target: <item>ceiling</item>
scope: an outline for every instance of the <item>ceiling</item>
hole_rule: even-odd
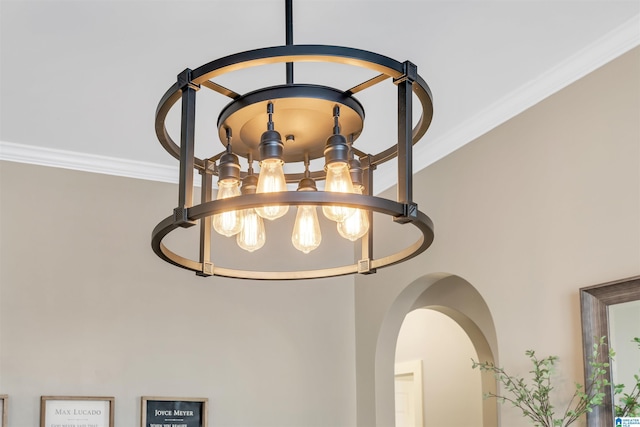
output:
[[[284,0],[136,1],[1,1],[1,98],[0,159],[4,159],[167,181],[177,181],[177,161],[162,149],[154,134],[154,114],[158,102],[183,68],[195,68],[214,59],[244,50],[284,44]],[[434,99],[434,119],[430,130],[414,150],[414,171],[428,165],[640,43],[640,1],[591,0],[511,1],[294,0],[294,43],[299,44],[327,44],[354,47],[413,62],[431,88]],[[364,151],[375,152],[394,143],[395,127],[395,94],[393,84],[386,82],[358,94],[367,114],[364,132],[357,145]],[[197,154],[203,157],[222,151],[215,128],[218,111],[229,99],[209,90],[198,93]],[[296,64],[296,81],[325,84],[345,90],[369,77],[365,71],[348,66]],[[240,93],[263,86],[284,83],[284,67],[280,64],[224,76],[218,82]],[[393,166],[386,167],[377,178],[376,187],[378,191],[393,183]],[[170,121],[175,139],[178,114],[173,114]]]

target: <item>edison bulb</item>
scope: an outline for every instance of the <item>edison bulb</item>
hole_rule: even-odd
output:
[[[273,158],[263,160],[260,165],[261,167],[259,175],[256,193],[272,193],[286,191],[286,181],[283,169],[283,162],[281,159]],[[280,206],[264,206],[256,209],[256,212],[263,218],[273,220],[283,216],[288,212],[288,205]]]
[[[295,248],[307,254],[318,247],[320,245],[322,237],[316,210],[315,206],[301,205],[298,208],[292,236],[292,242]]]
[[[345,193],[353,193],[354,190],[347,163],[341,162],[334,162],[327,165],[327,170],[325,187],[325,191]],[[353,214],[355,209],[342,206],[327,205],[322,208],[325,216],[329,219],[340,223]]]
[[[263,219],[256,213],[255,209],[251,208],[242,211],[243,219],[243,228],[237,236],[237,244],[243,249],[252,252],[261,248],[265,244],[266,236]]]
[[[337,224],[337,230],[341,236],[352,241],[359,239],[367,233],[369,229],[369,223],[367,211],[360,209],[355,209],[354,213],[343,221]],[[359,186],[354,186],[354,194],[362,194],[362,188]]]
[[[228,237],[237,234],[242,229],[242,222],[238,211],[235,210],[213,215],[213,226],[216,232]],[[241,194],[238,180],[232,179],[218,181],[219,188],[217,198],[219,200],[238,196]]]

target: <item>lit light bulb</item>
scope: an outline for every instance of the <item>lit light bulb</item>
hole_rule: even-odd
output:
[[[259,146],[260,158],[260,171],[257,186],[256,193],[268,193],[283,192],[287,190],[286,185],[286,181],[283,169],[283,155],[284,145],[280,134],[274,130],[273,116],[274,110],[273,103],[269,102],[267,105],[267,113],[268,117],[267,130],[262,134]],[[288,205],[278,205],[276,206],[264,206],[256,208],[256,212],[265,219],[274,220],[286,214],[288,210]]]
[[[325,191],[331,192],[348,193],[353,193],[354,190],[347,163],[345,162],[333,162],[326,166],[327,172],[326,176]],[[337,222],[341,222],[354,213],[355,209],[343,206],[327,205],[322,208],[325,216],[329,219]]]
[[[298,207],[292,238],[292,242],[295,248],[306,254],[317,248],[320,244],[322,239],[318,218],[315,206],[303,205]]]
[[[333,116],[334,122],[333,133],[327,140],[324,151],[326,176],[325,191],[339,193],[353,193],[353,184],[349,168],[349,147],[344,136],[340,134],[339,118],[340,112],[340,108],[336,105],[333,109]],[[341,222],[354,213],[355,209],[343,206],[327,205],[322,208],[325,216],[329,219],[337,222]]]
[[[233,154],[231,144],[231,130],[227,128],[227,141],[226,152],[220,158],[220,162],[218,170],[218,189],[217,200],[220,200],[240,196],[240,169],[237,155]],[[238,211],[233,210],[213,215],[212,223],[216,232],[228,237],[238,233],[242,226],[241,219]]]
[[[242,223],[242,229],[236,238],[237,244],[243,249],[252,252],[259,249],[265,244],[266,238],[266,234],[263,219],[257,213],[254,208],[250,208],[241,211]],[[253,160],[250,154],[248,158],[249,164],[247,175],[243,178],[242,183],[241,192],[243,195],[248,194],[255,194],[256,191],[258,178],[254,174],[252,164]]]
[[[366,210],[356,209],[354,213],[343,221],[337,224],[337,230],[341,236],[352,241],[359,239],[367,233],[369,229],[369,222],[367,212]],[[362,194],[362,186],[354,186],[354,194]]]
[[[264,159],[260,164],[260,170],[256,193],[272,193],[286,191],[286,181],[283,169],[283,160],[276,158]],[[289,206],[285,205],[280,206],[264,206],[256,209],[258,215],[266,219],[273,220],[283,216],[287,213]]]
[[[297,213],[291,240],[295,248],[306,254],[317,248],[320,244],[322,239],[321,232],[315,205],[300,205],[297,209]],[[315,182],[309,175],[309,161],[307,156],[305,159],[305,177],[299,181],[298,191],[318,191]]]
[[[243,249],[252,252],[261,248],[265,244],[266,236],[263,219],[258,215],[254,208],[242,210],[243,222],[243,228],[237,236],[237,244]]]
[[[213,215],[213,226],[216,232],[228,237],[237,234],[242,229],[242,222],[238,211],[235,210]],[[240,196],[240,188],[238,180],[230,179],[226,179],[218,182],[219,190],[218,188],[217,200]]]

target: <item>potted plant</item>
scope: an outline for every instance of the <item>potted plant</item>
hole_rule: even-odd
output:
[[[490,393],[486,394],[485,398],[496,398],[503,403],[508,402],[522,411],[523,416],[531,421],[536,427],[567,427],[576,421],[586,413],[591,411],[603,401],[605,388],[611,386],[605,376],[610,363],[597,361],[606,344],[603,336],[594,346],[588,362],[594,370],[584,386],[576,382],[574,393],[564,411],[557,411],[551,402],[551,393],[554,389],[552,382],[552,376],[558,356],[548,356],[540,359],[532,349],[525,352],[533,364],[532,376],[529,380],[509,374],[502,368],[496,366],[492,363],[486,362],[481,363],[472,360],[474,368],[493,373],[503,389],[498,394]],[[610,350],[608,354],[610,358],[614,356],[614,352]]]

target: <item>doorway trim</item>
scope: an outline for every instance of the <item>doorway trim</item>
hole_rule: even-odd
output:
[[[413,426],[424,426],[423,389],[423,377],[422,360],[414,360],[403,362],[395,363],[395,370],[394,368],[395,379],[397,382],[398,377],[411,376],[412,387],[411,396],[413,399]]]

